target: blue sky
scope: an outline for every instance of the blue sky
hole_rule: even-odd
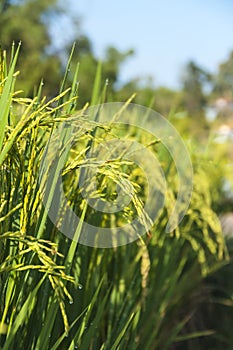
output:
[[[124,64],[121,71],[121,80],[126,81],[135,77],[145,78],[152,75],[155,85],[165,85],[169,87],[177,87],[185,63],[191,59],[210,71],[214,71],[219,63],[225,60],[233,47],[233,0],[227,0],[175,0],[154,0],[135,1],[123,0],[114,1],[106,0],[70,0],[73,14],[82,17],[81,28],[92,40],[95,53],[101,58],[107,45],[112,45],[121,50],[135,49],[135,55]]]

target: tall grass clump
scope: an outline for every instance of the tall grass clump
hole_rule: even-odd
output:
[[[179,227],[170,234],[164,232],[176,198],[176,169],[165,148],[158,142],[153,142],[149,135],[136,133],[133,129],[131,135],[89,120],[85,116],[86,106],[77,112],[78,87],[77,80],[79,65],[74,73],[74,81],[71,87],[66,87],[66,77],[69,71],[70,59],[58,96],[48,100],[44,97],[42,83],[35,98],[22,98],[19,91],[14,91],[14,82],[17,77],[16,64],[18,53],[17,49],[7,61],[6,53],[2,54],[0,92],[0,256],[0,346],[3,350],[26,349],[49,350],[66,349],[133,349],[171,349],[187,339],[213,335],[214,329],[202,329],[198,332],[187,332],[187,327],[198,306],[206,300],[204,280],[226,261],[227,254],[218,219],[212,210],[211,193],[204,165],[194,159],[194,190],[189,210]],[[107,249],[84,246],[64,236],[49,218],[47,210],[56,196],[56,183],[60,167],[59,159],[55,160],[52,168],[45,168],[40,179],[41,170],[45,165],[43,156],[53,131],[75,119],[80,132],[78,140],[74,144],[70,154],[66,154],[66,141],[72,136],[64,127],[61,134],[64,146],[60,153],[65,163],[61,173],[68,204],[81,218],[77,231],[77,238],[82,232],[82,222],[87,221],[103,227],[115,224],[122,224],[142,210],[140,204],[146,194],[146,182],[139,169],[122,158],[102,165],[98,171],[98,194],[104,199],[114,197],[114,190],[122,178],[127,179],[135,190],[134,202],[127,207],[123,213],[111,215],[110,219],[103,215],[97,215],[84,199],[78,181],[78,177],[83,168],[96,166],[95,159],[88,163],[85,157],[90,147],[106,138],[110,140],[119,131],[119,137],[135,138],[150,147],[160,160],[169,185],[163,210],[159,219],[147,235],[128,245]],[[99,65],[91,99],[93,105],[104,101],[106,90],[101,88],[101,67]],[[61,210],[65,210],[65,203],[61,203]],[[41,199],[45,192],[46,203]]]

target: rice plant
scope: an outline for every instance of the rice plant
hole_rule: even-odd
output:
[[[49,350],[62,349],[103,349],[143,349],[147,350],[170,349],[186,339],[211,335],[215,330],[207,329],[187,334],[185,328],[205,296],[203,280],[226,261],[227,253],[219,222],[211,207],[211,194],[205,174],[204,166],[194,161],[194,190],[190,207],[180,226],[173,233],[165,234],[165,228],[176,198],[177,188],[175,175],[176,169],[164,147],[145,133],[138,134],[133,128],[126,131],[88,120],[85,115],[86,107],[77,111],[78,88],[77,81],[79,64],[74,73],[74,81],[71,87],[66,87],[66,77],[69,71],[69,60],[64,80],[61,84],[59,95],[48,101],[42,94],[42,83],[35,98],[22,98],[19,91],[14,91],[14,83],[17,78],[16,66],[18,50],[8,59],[2,52],[0,92],[0,175],[1,181],[0,200],[0,345],[2,350],[25,349]],[[124,179],[132,185],[129,192],[133,189],[133,199],[123,212],[109,216],[98,215],[83,198],[78,179],[84,168],[96,167],[96,159],[87,160],[87,153],[91,146],[107,138],[111,140],[117,133],[120,138],[135,138],[148,146],[159,157],[170,185],[166,195],[165,206],[159,219],[147,234],[130,244],[108,249],[79,245],[78,238],[82,232],[82,222],[87,221],[103,227],[122,224],[143,210],[141,205],[146,192],[146,183],[138,168],[121,158],[98,167],[98,188],[90,190],[93,196],[98,194],[103,200],[114,199],[116,185],[120,185]],[[61,219],[67,203],[81,218],[74,241],[62,234],[59,225],[50,220],[47,210],[56,199],[56,184],[60,170],[67,202],[61,204],[59,215]],[[63,145],[58,159],[53,160],[52,167],[46,167],[43,156],[54,130],[62,127],[60,136]],[[105,90],[101,85],[101,69],[99,65],[91,99],[92,105],[104,102]],[[66,143],[73,135],[63,126],[76,119],[79,141],[74,143],[70,154],[66,153]],[[65,165],[61,170],[61,158]]]

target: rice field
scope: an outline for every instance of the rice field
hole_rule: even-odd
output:
[[[79,65],[74,73],[72,86],[67,86],[66,78],[69,71],[70,60],[58,95],[50,100],[43,97],[43,84],[39,86],[34,98],[21,97],[20,91],[15,91],[14,84],[17,77],[17,60],[19,49],[8,57],[2,54],[0,92],[0,261],[0,349],[5,350],[23,349],[50,350],[62,349],[123,350],[143,350],[188,349],[192,349],[202,339],[217,339],[216,330],[192,324],[196,312],[202,304],[209,304],[211,289],[207,283],[221,268],[229,263],[229,254],[222,234],[219,220],[212,208],[212,192],[206,158],[198,158],[187,142],[193,168],[193,191],[190,205],[183,219],[175,229],[168,233],[166,227],[175,203],[178,189],[175,163],[164,145],[145,131],[138,132],[135,128],[116,127],[114,123],[104,124],[97,120],[88,120],[88,105],[77,111],[78,89],[77,81]],[[156,222],[148,229],[148,214],[142,207],[148,192],[146,178],[138,166],[127,160],[119,152],[118,157],[101,163],[94,152],[89,156],[89,150],[107,140],[111,141],[117,137],[121,140],[134,140],[148,148],[158,160],[166,177],[167,188],[165,192],[164,205]],[[85,222],[100,228],[122,227],[135,218],[139,216],[146,232],[128,244],[113,244],[108,248],[80,243],[80,237],[89,231],[84,232]],[[105,203],[116,200],[117,195],[116,188],[123,187],[125,196],[130,198],[119,212],[98,212],[88,202],[83,194],[83,187],[94,201],[98,197]],[[69,237],[62,232],[62,221],[68,205],[80,219],[74,233]],[[101,86],[101,68],[97,72],[90,101],[91,106],[103,103],[104,90]],[[58,221],[52,220],[48,210],[58,202]],[[84,171],[90,172],[90,182],[80,187],[80,179]],[[61,192],[57,191],[58,176],[62,181],[64,198],[58,198]],[[72,138],[75,130],[75,138],[72,142],[72,146],[67,153],[67,144]],[[54,142],[53,135],[59,130],[59,143]],[[94,174],[97,178],[95,187],[90,186]],[[67,220],[67,232],[71,231],[72,221]],[[55,152],[48,153],[48,144]],[[132,101],[133,97],[125,103],[125,107]],[[75,126],[66,128],[71,123]]]

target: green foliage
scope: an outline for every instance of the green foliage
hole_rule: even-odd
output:
[[[212,334],[211,330],[190,334],[185,333],[185,327],[192,318],[193,313],[205,296],[203,280],[228,258],[219,223],[212,209],[212,195],[206,172],[206,162],[200,162],[190,150],[194,164],[194,192],[189,210],[180,226],[170,234],[164,232],[174,204],[177,192],[176,168],[165,148],[148,134],[135,132],[135,128],[128,130],[106,127],[87,121],[84,116],[85,108],[77,111],[77,85],[78,65],[71,88],[65,89],[71,57],[59,95],[48,101],[41,97],[41,88],[35,98],[20,98],[13,88],[16,55],[9,68],[4,69],[4,78],[1,84],[0,105],[4,106],[0,113],[2,149],[0,161],[0,261],[0,340],[2,350],[25,349],[113,349],[170,349],[183,338],[206,336]],[[82,197],[78,184],[78,177],[83,166],[96,166],[95,161],[87,163],[85,156],[88,147],[105,139],[111,140],[116,133],[121,137],[132,137],[145,144],[159,159],[167,178],[169,189],[166,194],[165,206],[160,217],[148,234],[132,244],[110,249],[100,249],[83,246],[65,237],[49,219],[41,198],[38,178],[43,161],[42,156],[52,131],[65,122],[75,119],[82,126],[78,141],[74,145],[72,154],[60,153],[67,160],[62,173],[64,190],[69,204],[82,218],[76,232],[77,236],[82,233],[82,221],[97,222],[101,226],[120,223],[124,220],[129,220],[140,211],[146,189],[146,181],[139,169],[121,158],[98,167],[99,185],[97,191],[105,200],[114,194],[115,185],[120,184],[123,177],[128,179],[134,190],[133,202],[126,207],[124,214],[114,214],[110,219],[96,214]],[[54,166],[43,174],[42,184],[50,183],[46,206],[49,206],[54,196],[56,178],[61,167],[59,158]],[[91,103],[101,102],[105,95],[101,85],[101,65],[98,66]],[[65,142],[71,135],[64,129],[60,136]]]
[[[204,93],[203,88],[204,83],[210,81],[211,77],[208,73],[201,68],[194,62],[190,61],[187,65],[183,79],[184,105],[186,110],[187,110],[191,117],[199,116],[199,121],[203,115],[203,107],[205,107],[207,100]]]
[[[44,84],[43,95],[49,97],[57,95],[59,91],[59,85],[64,73],[64,63],[67,59],[73,42],[76,42],[77,46],[76,50],[73,56],[74,60],[70,67],[73,76],[77,61],[81,62],[81,69],[79,75],[80,92],[79,105],[80,108],[89,101],[92,91],[92,84],[94,79],[98,61],[94,54],[90,40],[86,36],[82,34],[79,25],[79,21],[73,19],[67,8],[62,4],[56,0],[38,0],[6,1],[2,0],[0,3],[0,44],[5,51],[10,52],[12,42],[18,43],[22,42],[21,54],[18,60],[18,67],[21,73],[16,83],[16,89],[20,89],[24,91],[24,96],[34,96],[36,88],[42,79]],[[103,86],[108,81],[110,93],[115,89],[115,85],[118,79],[120,67],[129,56],[133,54],[132,50],[122,52],[112,47],[107,47],[103,58],[102,67]],[[73,36],[65,36],[61,41],[58,49],[55,45],[56,41],[53,34],[55,22],[59,22],[62,29],[68,23],[70,31],[73,31]],[[62,31],[56,33],[56,36],[63,35]],[[72,80],[67,79],[68,84],[72,84]]]
[[[215,77],[213,90],[215,94],[216,94],[222,97],[232,100],[233,96],[232,94],[233,76],[233,53],[232,51],[227,59],[227,60],[219,65],[218,71]]]
[[[0,34],[0,42],[3,49],[10,52],[11,44],[14,40],[17,46],[19,42],[23,42],[21,50],[22,54],[19,58],[18,62],[18,66],[21,72],[18,81],[18,85],[25,93],[25,95],[32,94],[34,87],[38,85],[41,78],[41,72],[43,72],[46,84],[50,87],[50,91],[56,91],[61,75],[61,63],[56,55],[47,55],[46,50],[51,44],[51,39],[48,30],[48,21],[46,15],[53,7],[53,11],[59,11],[54,8],[56,2],[55,0],[47,1],[25,0],[16,2],[10,1],[2,1],[2,5],[0,15],[0,25],[1,29]]]

